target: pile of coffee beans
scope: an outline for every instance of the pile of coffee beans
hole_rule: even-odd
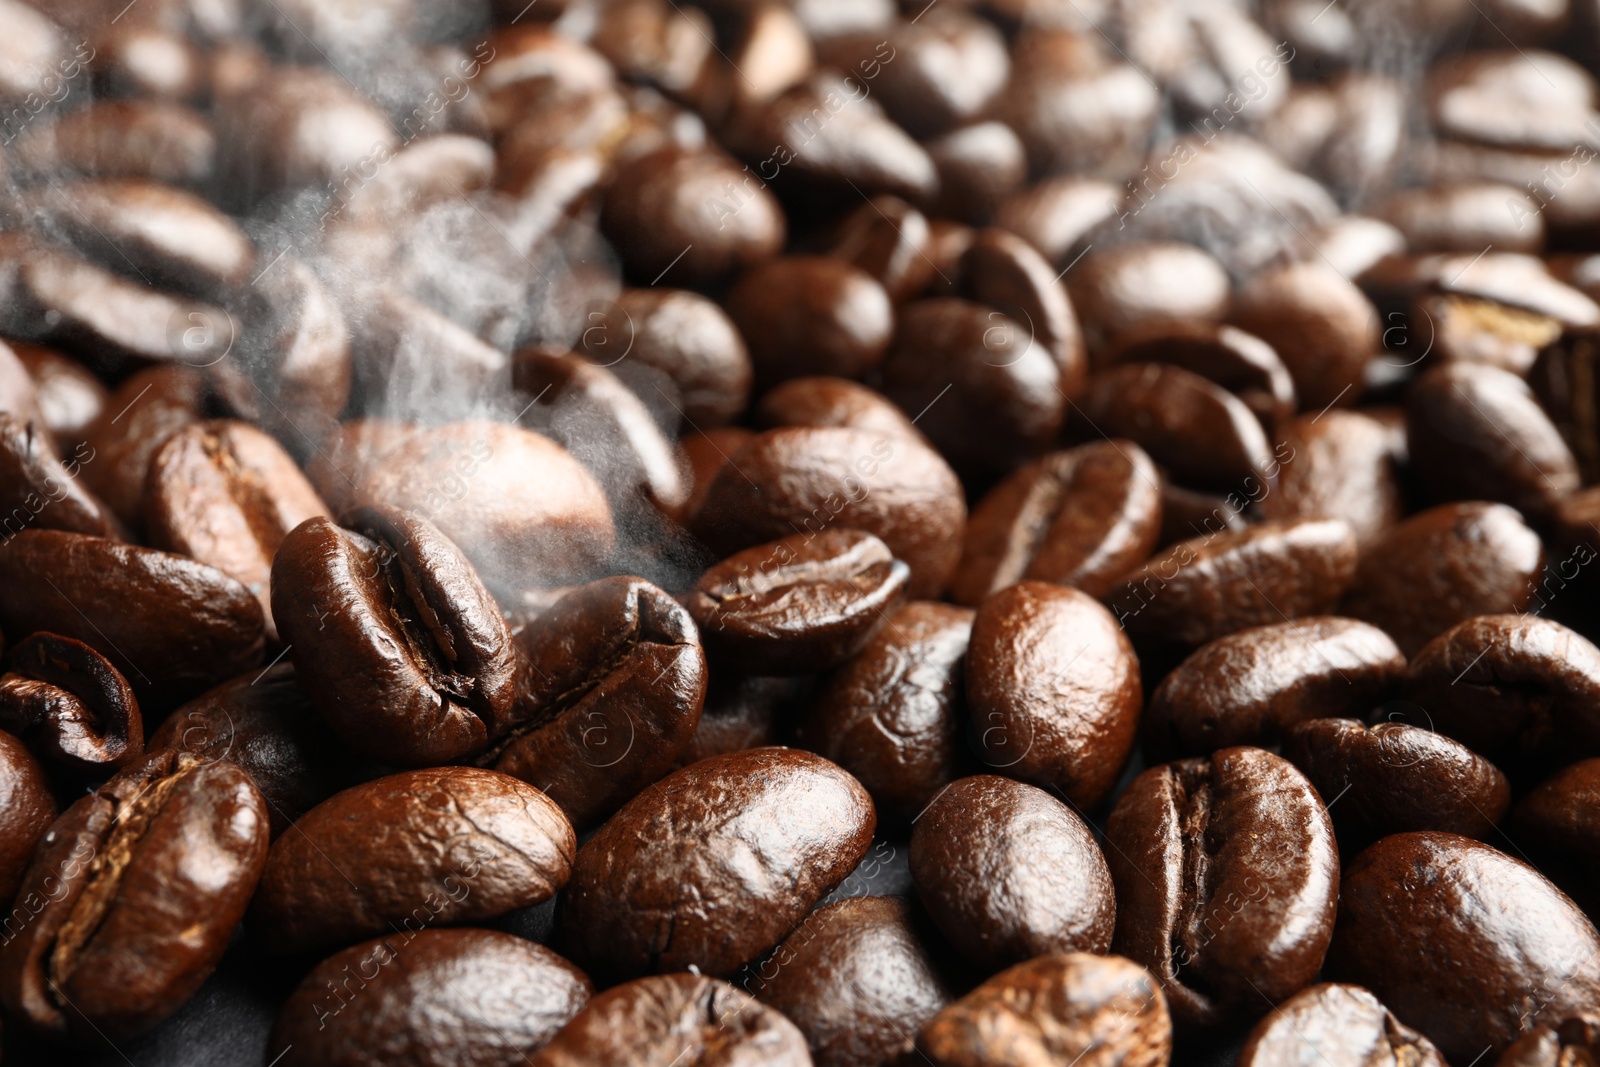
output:
[[[0,0],[0,1063],[208,1067],[1591,1067],[1600,1062],[1600,96],[1600,4],[1549,0]]]

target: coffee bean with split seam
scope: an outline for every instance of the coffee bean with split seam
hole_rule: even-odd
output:
[[[130,684],[105,657],[81,642],[49,633],[37,633],[20,642],[11,652],[6,673],[0,677],[0,726],[25,740],[46,759],[77,771],[102,771],[144,755],[144,730],[138,702]]]
[[[1279,1067],[1286,1064],[1300,1064],[1309,1053],[1329,1067],[1365,1067],[1370,1064],[1391,1063],[1417,1067],[1447,1067],[1443,1056],[1426,1037],[1402,1023],[1372,993],[1358,985],[1323,983],[1307,988],[1279,1006],[1279,1010],[1257,1023],[1239,1054],[1238,1067]]]

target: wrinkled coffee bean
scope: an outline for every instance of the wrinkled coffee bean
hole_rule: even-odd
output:
[[[38,899],[17,899],[17,892],[38,843],[57,816],[58,810],[44,770],[22,742],[9,733],[0,731],[0,898],[8,907],[14,901],[31,909]]]
[[[1324,983],[1307,988],[1280,1005],[1277,1011],[1256,1025],[1238,1056],[1239,1067],[1260,1067],[1299,1062],[1306,1051],[1313,1050],[1332,1067],[1358,1067],[1378,1063],[1408,1064],[1417,1067],[1445,1067],[1445,1059],[1428,1039],[1405,1025],[1367,990],[1355,985]]]
[[[36,632],[11,650],[5,674],[0,676],[0,727],[24,739],[39,755],[73,769],[92,772],[138,759],[145,752],[143,720],[132,687],[108,660],[84,643],[52,634]]]

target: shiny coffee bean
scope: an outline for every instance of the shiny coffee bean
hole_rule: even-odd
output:
[[[1512,809],[1507,833],[1527,848],[1544,873],[1575,898],[1592,916],[1596,910],[1596,887],[1600,887],[1600,788],[1600,758],[1582,759],[1556,772],[1525,795]]]
[[[1273,520],[1340,518],[1349,523],[1361,549],[1369,547],[1382,533],[1400,521],[1405,509],[1399,473],[1406,455],[1404,435],[1365,413],[1333,409],[1316,416],[1303,416],[1286,424],[1277,454],[1282,461],[1276,488],[1259,501],[1262,517]]]
[[[10,346],[36,384],[39,411],[51,433],[69,454],[82,441],[85,430],[101,413],[109,402],[110,393],[104,384],[80,363],[51,348],[17,342]]]
[[[317,805],[273,844],[252,909],[252,924],[270,952],[295,952],[333,947],[392,931],[416,931],[425,927],[480,921],[545,902],[566,884],[577,844],[572,827],[556,806],[539,791],[502,773],[466,767],[441,767],[399,773],[352,787]]]
[[[131,685],[106,658],[84,643],[49,633],[35,633],[11,650],[5,675],[0,675],[0,727],[19,737],[46,760],[79,772],[103,772],[141,757],[145,752],[143,720]]]
[[[842,899],[812,912],[744,981],[746,990],[795,1024],[804,1035],[817,1067],[865,1067],[890,1061],[909,1051],[914,1033],[952,1000],[952,994],[925,942],[926,922],[904,897],[865,896]]]
[[[1570,448],[1586,484],[1593,484],[1600,476],[1600,419],[1596,419],[1594,403],[1597,397],[1594,369],[1600,356],[1600,333],[1589,329],[1568,330],[1541,352],[1528,373],[1528,383]]]
[[[1027,580],[990,596],[980,605],[973,626],[967,661],[967,693],[971,716],[969,734],[979,759],[989,767],[1057,791],[1081,808],[1091,808],[1110,792],[1132,750],[1143,700],[1138,660],[1126,635],[1098,602],[1078,590]]]
[[[1544,228],[1538,204],[1525,193],[1512,186],[1489,182],[1460,182],[1396,191],[1375,207],[1375,214],[1399,228],[1412,252],[1450,252],[1474,254],[1490,245],[1504,252],[1538,253],[1543,246]]]
[[[1088,369],[1081,328],[1056,271],[1026,240],[1005,230],[991,227],[977,231],[958,262],[960,295],[992,309],[1023,325],[1028,343],[1042,345],[1054,359],[1060,375],[1059,390],[1070,398],[1081,394]]]
[[[101,414],[84,431],[84,442],[94,459],[80,467],[84,485],[110,508],[127,528],[142,530],[145,483],[152,455],[170,435],[200,419],[206,391],[202,374],[190,367],[153,367],[131,375],[110,395]]]
[[[704,503],[707,493],[722,470],[730,465],[731,457],[755,439],[756,433],[740,427],[724,426],[715,428],[703,433],[694,433],[680,439],[678,446],[692,481],[689,495],[682,510],[682,522],[692,527]]]
[[[596,581],[572,591],[523,629],[516,641],[523,657],[509,728],[478,761],[530,783],[546,793],[580,830],[594,826],[675,766],[700,721],[708,674],[700,637],[688,611],[660,589],[638,578],[618,577]]]
[[[726,309],[748,345],[758,384],[767,386],[796,377],[823,374],[853,379],[863,377],[880,362],[894,332],[894,314],[887,292],[870,274],[842,259],[814,256],[785,256],[763,263],[743,275],[726,297]]]
[[[1106,825],[1107,859],[1116,888],[1119,925],[1112,949],[1148,967],[1162,986],[1175,1020],[1183,1025],[1207,1027],[1257,1018],[1310,982],[1318,972],[1331,938],[1339,889],[1339,862],[1332,824],[1314,788],[1290,763],[1259,748],[1225,748],[1208,757],[1172,763],[1143,772],[1120,798]]]
[[[1545,557],[1538,537],[1512,508],[1497,504],[1468,503],[1439,506],[1415,515],[1391,529],[1366,550],[1341,604],[1341,612],[1385,629],[1407,655],[1416,655],[1430,640],[1460,622],[1476,616],[1520,611],[1530,603]]]
[[[1238,1058],[1239,1067],[1267,1067],[1299,1063],[1313,1050],[1319,1063],[1325,1058],[1329,1067],[1360,1067],[1383,1063],[1406,1064],[1415,1067],[1446,1067],[1446,1062],[1432,1042],[1397,1019],[1374,995],[1359,986],[1324,982],[1307,988],[1283,1003],[1252,1030]]]
[[[1122,335],[1105,357],[1106,364],[1135,363],[1161,363],[1181,368],[1213,382],[1242,400],[1270,433],[1291,418],[1298,404],[1293,380],[1282,360],[1269,344],[1235,327],[1208,322],[1182,322],[1163,324]]]
[[[1397,693],[1406,671],[1406,661],[1389,635],[1371,625],[1339,617],[1315,616],[1238,631],[1202,646],[1168,675],[1151,695],[1144,736],[1164,754],[1199,755],[1232,745],[1276,745],[1290,729],[1307,720],[1342,716],[1361,717]]]
[[[922,293],[938,269],[933,258],[932,235],[928,218],[903,200],[892,196],[873,197],[847,217],[830,255],[850,262],[877,279],[895,303],[901,303]]]
[[[1229,321],[1270,344],[1287,365],[1303,408],[1318,410],[1338,402],[1349,405],[1361,394],[1364,369],[1380,347],[1380,327],[1377,312],[1360,289],[1322,260],[1309,260],[1263,271],[1243,285],[1235,295]]]
[[[1172,1022],[1160,986],[1145,969],[1121,957],[1076,952],[1041,956],[1017,965],[993,977],[936,1016],[917,1035],[917,1049],[936,1067],[1016,1067],[1096,1058],[1130,1067],[1168,1063],[1172,1053]]]
[[[767,391],[762,397],[755,411],[756,422],[766,429],[787,426],[830,426],[869,430],[892,436],[903,436],[919,441],[924,440],[905,414],[880,393],[858,383],[843,378],[819,376],[791,379]]]
[[[1063,952],[1104,953],[1110,945],[1117,912],[1110,872],[1088,825],[1072,809],[1038,788],[995,775],[962,778],[941,791],[915,822],[910,845],[910,865],[917,892],[941,932],[972,965],[988,973],[1040,955]]]
[[[837,667],[855,656],[903,600],[910,571],[876,536],[856,530],[831,529],[815,534],[799,534],[740,552],[705,571],[685,600],[712,660],[744,671],[766,675],[808,674]]]
[[[974,225],[987,224],[1006,200],[1023,185],[1027,177],[1026,147],[1008,125],[995,121],[985,121],[955,129],[925,144],[939,176],[939,195],[930,208],[938,214]]]
[[[676,1064],[695,1063],[781,1067],[810,1067],[805,1037],[784,1016],[723,981],[694,974],[674,973],[627,982],[598,995],[529,1062],[530,1067],[577,1067],[602,1062],[624,1062],[642,1067],[672,1067]]]
[[[593,986],[582,972],[547,948],[508,934],[471,928],[406,930],[347,948],[319,964],[302,981],[280,1010],[269,1044],[290,1050],[304,1064],[375,1067],[401,1056],[420,1067],[511,1067],[545,1044],[589,1001]]]
[[[622,976],[695,967],[709,975],[728,975],[767,952],[829,891],[845,878],[866,852],[876,822],[870,796],[852,777],[822,758],[796,750],[764,748],[712,758],[682,769],[647,789],[611,818],[580,850],[557,924],[571,956],[595,974]]]
[[[1216,259],[1194,246],[1170,241],[1121,245],[1088,254],[1064,276],[1075,310],[1082,321],[1087,345],[1096,367],[1104,366],[1106,356],[1119,338],[1128,333],[1194,322],[1219,322],[1227,313],[1230,288],[1228,276]]]
[[[1003,39],[992,23],[964,12],[945,11],[920,20],[896,22],[883,37],[872,31],[827,41],[822,51],[823,60],[845,70],[876,58],[881,75],[872,81],[872,90],[890,116],[913,136],[925,139],[979,116],[1005,85],[1011,67]],[[885,42],[890,48],[887,60],[881,49]],[[859,67],[865,75],[873,66]]]
[[[987,595],[1026,578],[1075,587],[1094,597],[1105,596],[1114,581],[1150,556],[1160,531],[1161,502],[1158,472],[1147,454],[1131,441],[1105,441],[1051,454],[1015,472],[984,497],[969,518],[961,564],[952,583],[950,595],[958,603],[976,605]]]
[[[0,410],[0,528],[8,536],[27,528],[52,529],[120,540],[127,538],[127,530],[108,507],[93,495],[78,478],[85,466],[97,457],[92,448],[79,444],[72,455],[58,459],[50,433],[42,424],[27,422]]]
[[[58,815],[58,808],[43,768],[25,745],[12,734],[0,731],[0,900],[36,910],[35,905],[42,907],[42,897],[18,899],[18,890],[38,843]]]
[[[1337,927],[1328,959],[1328,973],[1369,987],[1401,1019],[1427,1036],[1451,1062],[1467,1062],[1486,1050],[1497,1055],[1541,1019],[1584,1010],[1600,999],[1600,935],[1572,902],[1532,868],[1482,843],[1447,833],[1417,832],[1385,837],[1356,857],[1343,878]],[[1441,958],[1473,962],[1470,966],[1438,966]]]
[[[1104,598],[1120,624],[1135,637],[1198,646],[1243,629],[1330,612],[1356,571],[1356,547],[1348,525],[1338,520],[1307,520],[1296,522],[1268,522],[1235,530],[1215,531],[1174,545],[1126,575]]]
[[[268,830],[266,806],[247,775],[235,765],[167,751],[150,755],[75,803],[52,825],[24,878],[19,900],[43,900],[19,935],[0,947],[0,1005],[30,1030],[85,1043],[101,1040],[121,1041],[149,1029],[184,1005],[216,967],[254,892],[267,858]]]

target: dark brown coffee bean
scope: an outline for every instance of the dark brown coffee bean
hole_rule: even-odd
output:
[[[1365,367],[1379,349],[1380,334],[1378,314],[1359,288],[1327,264],[1315,259],[1262,271],[1236,292],[1229,320],[1267,342],[1276,350],[1291,372],[1302,407],[1319,410],[1336,403],[1350,404],[1361,395]]]
[[[910,868],[919,895],[940,930],[971,964],[989,973],[1039,955],[1063,952],[1104,953],[1110,945],[1117,911],[1110,874],[1090,828],[1077,814],[1043,790],[1007,778],[981,775],[960,779],[941,791],[916,821],[910,843]]]
[[[1299,1062],[1307,1052],[1316,1051],[1318,1060],[1326,1059],[1329,1067],[1361,1067],[1377,1063],[1407,1064],[1416,1067],[1446,1067],[1445,1059],[1427,1038],[1406,1026],[1370,992],[1356,985],[1323,983],[1309,987],[1278,1006],[1278,1010],[1256,1025],[1238,1056],[1239,1067],[1268,1067]]]
[[[805,1036],[814,1063],[821,1067],[867,1067],[893,1061],[895,1056],[909,1052],[916,1031],[951,1001],[952,995],[923,941],[915,913],[906,898],[870,896],[841,899],[812,913],[745,979],[745,989],[792,1021]]]
[[[476,754],[510,728],[520,669],[502,613],[463,555],[431,522],[397,508],[363,508],[346,514],[347,529],[324,517],[309,519],[285,536],[273,561],[271,581],[273,612],[301,682],[333,730],[352,751],[391,763],[423,767]]]
[[[1415,830],[1438,830],[1481,839],[1487,837],[1504,816],[1510,801],[1509,782],[1492,763],[1442,734],[1396,722],[1384,722],[1370,727],[1349,718],[1321,718],[1302,722],[1285,732],[1282,754],[1302,771],[1322,795],[1331,799],[1350,792],[1346,802],[1338,805],[1334,818],[1347,851],[1387,834]]]
[[[1592,484],[1600,475],[1600,421],[1595,417],[1593,405],[1598,394],[1593,372],[1600,357],[1600,334],[1592,330],[1569,330],[1542,351],[1528,374],[1529,384],[1570,448],[1586,483]]]
[[[1338,923],[1328,960],[1329,974],[1367,986],[1405,1022],[1422,1032],[1453,1062],[1468,1062],[1486,1050],[1496,1055],[1543,1018],[1584,1010],[1600,1000],[1600,935],[1570,900],[1529,866],[1479,842],[1444,832],[1394,834],[1366,849],[1351,865],[1342,883]],[[1473,961],[1471,966],[1439,966],[1440,958]]]
[[[599,1062],[625,1062],[641,1067],[672,1067],[676,1064],[695,1063],[732,1067],[761,1064],[771,1067],[809,1067],[811,1061],[804,1036],[778,1012],[764,1006],[725,982],[693,974],[670,974],[627,982],[598,995],[529,1062],[530,1067],[582,1067]]]
[[[326,515],[328,510],[294,462],[274,440],[248,424],[230,419],[194,423],[175,433],[152,455],[145,485],[145,528],[151,544],[207,563],[245,584],[262,604],[269,639],[278,637],[270,611],[270,577],[273,557],[286,534],[306,520]]]
[[[1496,1062],[1496,1067],[1558,1067],[1571,1063],[1582,1063],[1585,1056],[1592,1060],[1600,1056],[1600,1017],[1590,1014],[1570,1016],[1564,1019],[1543,1020],[1523,1037],[1510,1045]]]
[[[1338,520],[1307,520],[1296,522],[1270,522],[1206,535],[1177,543],[1129,573],[1103,598],[1121,624],[1135,637],[1198,646],[1243,629],[1330,612],[1356,573],[1356,547],[1348,525]]]
[[[1162,681],[1150,698],[1144,735],[1166,754],[1198,755],[1237,745],[1276,745],[1291,728],[1307,720],[1342,716],[1362,717],[1398,692],[1407,663],[1392,639],[1376,627],[1350,619],[1316,616],[1243,630],[1212,641],[1188,657]]]
[[[1074,175],[1064,175],[1046,178],[1008,197],[995,213],[994,224],[1014,233],[1033,244],[1049,261],[1063,270],[1072,263],[1086,234],[1118,213],[1125,190],[1111,182]]]
[[[218,141],[208,120],[189,107],[164,101],[99,99],[67,113],[55,122],[33,124],[16,139],[16,157],[23,167],[36,172],[55,172],[62,169],[91,176],[143,178],[189,188],[208,187],[215,177]]]
[[[44,425],[25,421],[0,410],[0,529],[7,538],[27,528],[60,530],[121,540],[126,538],[127,530],[114,514],[77,480],[85,465],[97,457],[92,447],[81,445],[64,461],[56,456],[54,440]]]
[[[1105,356],[1105,363],[1160,363],[1175,366],[1201,376],[1241,399],[1270,433],[1280,427],[1293,415],[1298,402],[1293,380],[1279,355],[1265,342],[1234,327],[1208,322],[1188,322],[1158,325],[1123,334]]]
[[[772,257],[784,246],[785,228],[783,212],[762,181],[720,153],[688,150],[672,147],[636,159],[622,166],[606,192],[602,226],[641,283],[669,280],[677,284],[699,285],[714,282]]]
[[[1226,315],[1231,285],[1226,272],[1216,259],[1195,246],[1173,242],[1151,242],[1122,245],[1087,254],[1064,277],[1075,310],[1082,322],[1087,345],[1096,367],[1105,366],[1105,354],[1121,336],[1131,331],[1153,329],[1192,321],[1218,322]]]
[[[1172,1054],[1172,1025],[1161,989],[1145,969],[1120,957],[1075,952],[1042,956],[1005,970],[935,1016],[917,1035],[916,1049],[936,1067],[1029,1067],[1034,1064],[1077,1062],[1093,1053],[1107,1062],[1131,1066],[1167,1063]]]
[[[1395,526],[1366,549],[1343,600],[1340,612],[1384,628],[1407,656],[1418,653],[1431,639],[1458,623],[1475,616],[1520,611],[1528,605],[1545,557],[1538,537],[1512,508],[1497,504],[1467,503],[1440,506],[1420,513]]]
[[[84,642],[109,660],[128,680],[146,709],[185,699],[258,663],[265,643],[260,604],[242,584],[210,566],[166,553],[79,534],[29,529],[0,544],[0,585],[11,593],[0,602],[0,628],[15,636],[44,630]]]
[[[979,116],[1006,84],[1011,68],[1003,39],[991,23],[961,11],[941,11],[921,20],[896,22],[883,34],[869,32],[826,40],[821,50],[823,60],[841,69],[859,68],[864,75],[875,65],[882,74],[870,81],[870,90],[893,119],[915,137],[930,137]]]
[[[141,758],[145,752],[143,720],[132,687],[107,659],[82,642],[47,633],[37,633],[20,642],[10,653],[7,671],[0,679],[0,726],[23,739],[44,758],[78,771],[102,771]]]
[[[1100,603],[1078,590],[1027,580],[993,594],[980,605],[973,626],[967,666],[967,694],[971,712],[970,735],[977,756],[990,767],[1059,792],[1081,808],[1092,808],[1112,789],[1133,747],[1143,698],[1137,658],[1126,636]]]
[[[45,771],[23,743],[11,734],[0,731],[0,901],[26,909],[20,917],[14,912],[9,916],[5,928],[9,939],[18,929],[17,920],[43,908],[43,897],[18,899],[18,890],[39,842],[59,812]]]
[[[293,952],[326,948],[393,931],[479,921],[545,902],[567,883],[577,843],[572,828],[558,807],[539,791],[505,774],[469,767],[442,767],[403,772],[350,788],[316,806],[273,844],[252,909],[252,923],[270,952]]]
[[[233,764],[170,752],[157,753],[130,767],[68,809],[48,831],[24,879],[19,900],[44,899],[17,937],[0,946],[0,1003],[30,1030],[83,1042],[126,1040],[169,1016],[190,998],[215,968],[256,887],[267,858],[268,834],[266,807],[246,774]]]
[[[936,273],[929,219],[899,197],[877,196],[854,211],[843,223],[839,237],[829,254],[853,264],[877,279],[897,304],[921,294]]]
[[[148,740],[147,749],[152,752],[169,749],[213,759],[227,759],[246,770],[267,804],[273,838],[282,833],[294,820],[350,782],[349,759],[295,677],[292,663],[281,663],[265,671],[250,671],[220,685],[177,708]]]
[[[787,719],[803,683],[795,679],[738,675],[730,672],[723,672],[710,679],[700,720],[688,744],[679,757],[678,767],[687,766],[709,757],[778,743],[780,721]]]
[[[962,560],[949,592],[955,602],[974,606],[989,594],[1026,578],[1075,587],[1095,597],[1104,595],[1115,580],[1149,557],[1161,530],[1160,478],[1148,455],[1131,441],[1104,441],[1049,455],[1018,470],[985,496],[969,518]]]
[[[1566,762],[1600,753],[1600,648],[1566,626],[1531,614],[1482,616],[1471,618],[1441,633],[1415,654],[1406,677],[1406,695],[1425,710],[1427,718],[1421,723],[1457,739],[1478,752],[1515,763],[1526,760]]]
[[[902,411],[881,394],[859,383],[836,377],[804,377],[789,380],[764,393],[755,413],[756,421],[766,429],[788,426],[832,426],[867,430],[892,436],[902,436],[921,442],[926,441]]]
[[[994,309],[1024,325],[1028,342],[1042,344],[1055,360],[1060,375],[1059,390],[1070,398],[1081,394],[1088,370],[1082,333],[1058,274],[1047,260],[1021,237],[999,228],[978,230],[958,262],[960,294],[975,302]]]
[[[904,597],[910,570],[876,537],[858,530],[831,529],[815,534],[800,534],[738,552],[705,572],[685,599],[712,659],[759,675],[808,674],[837,667],[854,657],[887,620]]]
[[[516,642],[524,654],[510,728],[479,760],[540,788],[583,830],[597,824],[673,767],[696,730],[707,688],[707,669],[697,630],[688,612],[663,591],[639,578],[613,577],[577,588],[524,628]]]
[[[1275,520],[1341,518],[1350,524],[1359,548],[1365,548],[1400,520],[1405,510],[1400,481],[1400,467],[1405,457],[1405,435],[1364,413],[1332,409],[1318,416],[1303,416],[1287,424],[1277,453],[1281,461],[1276,489],[1259,500],[1262,517]]]
[[[732,457],[757,437],[754,432],[738,427],[723,426],[701,433],[690,434],[679,441],[679,449],[690,474],[692,483],[690,493],[682,510],[682,522],[692,527],[717,476],[730,465]]]
[[[43,426],[49,426],[41,402],[41,393],[31,370],[21,357],[21,351],[15,346],[22,343],[0,340],[0,410],[23,422]]]
[[[1425,294],[1415,298],[1409,311],[1409,320],[1431,344],[1430,357],[1437,363],[1483,364],[1526,377],[1542,349],[1559,339],[1564,329],[1560,321],[1535,312],[1497,302],[1459,295]]]
[[[349,339],[352,388],[359,411],[406,416],[428,416],[430,421],[469,414],[472,405],[505,389],[509,363],[505,354],[462,326],[419,301],[386,287],[364,293],[360,305],[345,318]]]
[[[955,129],[925,144],[939,175],[939,194],[930,209],[940,215],[955,218],[972,225],[986,225],[1010,195],[1022,186],[1027,177],[1026,147],[1008,125],[995,121],[985,121]]]
[[[100,381],[81,364],[50,348],[18,342],[10,346],[36,383],[38,407],[45,424],[68,453],[82,440],[87,427],[99,416],[109,402],[110,393]]]
[[[868,789],[883,824],[908,824],[946,784],[956,778],[965,762],[965,740],[962,735],[966,704],[964,664],[974,613],[968,609],[918,600],[900,607],[864,649],[834,675],[798,728],[797,743],[839,763]]]
[[[839,258],[813,256],[785,256],[768,261],[745,273],[726,297],[726,308],[749,348],[758,384],[763,388],[794,377],[826,375],[860,379],[880,363],[894,330],[893,309],[886,291],[869,273]]]
[[[873,533],[912,569],[908,593],[913,598],[934,597],[945,587],[957,563],[966,513],[960,482],[938,454],[919,443],[870,431],[839,428],[791,427],[764,432],[735,455],[712,483],[695,521],[695,531],[718,556],[801,532],[815,533],[833,526]]]
[[[1542,871],[1576,899],[1591,916],[1596,912],[1596,887],[1600,885],[1600,759],[1590,758],[1569,765],[1536,786],[1512,808],[1508,832],[1527,847]]]
[[[1097,433],[1134,440],[1181,483],[1201,488],[1233,490],[1259,482],[1271,485],[1278,465],[1260,421],[1243,400],[1199,375],[1176,366],[1159,363],[1129,363],[1093,374],[1080,407],[1084,418]]]
[[[580,850],[558,923],[573,957],[600,975],[633,975],[695,966],[709,975],[728,975],[765,953],[854,868],[867,849],[875,824],[871,800],[859,783],[833,764],[809,753],[777,747],[718,756],[680,770],[645,790],[606,823]]]
[[[513,1067],[550,1040],[589,1001],[593,986],[581,971],[545,947],[505,933],[472,929],[411,930],[353,946],[324,960],[305,977],[281,1009],[269,1043],[275,1048],[291,1048],[300,1063],[375,1067],[401,1056],[419,1067]]]
[[[1164,476],[1161,480],[1161,526],[1157,547],[1167,548],[1192,538],[1218,534],[1224,531],[1241,531],[1255,524],[1254,516],[1246,512],[1253,494],[1243,493],[1220,494],[1193,490],[1176,484]],[[1259,493],[1261,483],[1254,483]]]

